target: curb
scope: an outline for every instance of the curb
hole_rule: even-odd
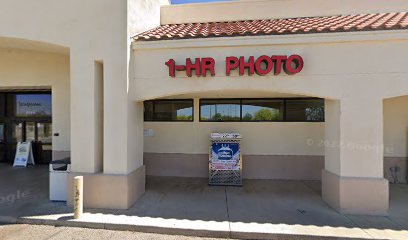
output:
[[[231,231],[202,230],[177,228],[171,228],[163,227],[149,226],[126,224],[116,224],[104,223],[88,222],[76,221],[54,220],[38,219],[26,218],[22,217],[17,219],[15,223],[19,224],[42,225],[56,226],[73,227],[85,228],[96,229],[102,229],[120,231],[131,231],[138,232],[159,234],[174,235],[193,236],[200,237],[223,238],[231,238]]]
[[[234,239],[283,239],[292,240],[290,239],[302,240],[323,239],[323,240],[346,239],[361,239],[359,238],[345,238],[330,236],[322,236],[306,235],[292,234],[274,233],[252,232],[223,231],[217,230],[188,229],[163,227],[123,224],[100,223],[94,222],[71,221],[63,220],[59,220],[37,219],[21,217],[10,223],[19,224],[42,225],[71,227],[95,229],[102,229],[118,231],[128,231],[157,234],[176,235],[200,237]]]
[[[0,216],[0,223],[7,224],[13,224],[17,223],[18,219],[16,217],[8,216]]]

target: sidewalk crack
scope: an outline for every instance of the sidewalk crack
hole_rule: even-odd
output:
[[[365,233],[371,238],[374,239],[374,236],[372,235],[367,231],[362,227],[364,226],[362,226],[356,222],[351,218],[345,214],[341,214],[345,217],[361,230]]]
[[[227,214],[228,227],[229,231],[229,238],[231,239],[232,237],[231,224],[229,212],[228,200],[227,187],[227,186],[224,187],[225,193],[226,208]]]

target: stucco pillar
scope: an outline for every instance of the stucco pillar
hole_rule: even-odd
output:
[[[71,171],[81,173],[94,173],[98,171],[98,168],[96,163],[95,132],[95,99],[94,76],[94,61],[84,56],[81,52],[71,48],[70,63],[70,78],[71,106]]]
[[[382,99],[360,98],[349,98],[341,100],[325,100],[326,117],[325,130],[325,168],[322,173],[322,198],[331,206],[342,213],[353,214],[386,215],[387,213],[389,200],[388,187],[388,181],[383,178],[383,118]]]
[[[143,103],[128,102],[126,61],[123,57],[123,62],[99,61],[79,59],[75,59],[74,68],[71,69],[75,78],[71,86],[73,102],[72,106],[73,154],[73,171],[69,174],[67,184],[67,205],[73,205],[73,180],[75,176],[83,176],[84,182],[84,207],[111,209],[126,209],[132,206],[145,190],[145,169],[143,165]],[[97,71],[101,66],[94,68],[103,62],[103,73]],[[100,106],[101,101],[104,109],[101,115]],[[96,87],[101,79],[104,85]],[[103,123],[103,129],[97,126]],[[102,78],[97,75],[103,74]],[[103,101],[99,100],[102,96]]]

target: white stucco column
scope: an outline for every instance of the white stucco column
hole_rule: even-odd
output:
[[[325,147],[325,168],[322,174],[322,197],[329,205],[343,213],[385,215],[388,209],[388,181],[383,178],[383,119],[382,100],[373,98],[349,98],[341,100],[326,100],[325,104],[326,112],[325,139],[324,143]]]
[[[144,129],[143,106],[143,102],[137,102],[129,101],[128,106],[128,124],[127,128],[128,132],[127,138],[128,154],[128,167],[131,169],[137,169],[143,166],[143,143],[144,139],[143,134]]]
[[[127,158],[127,120],[128,112],[127,105],[127,70],[126,53],[122,50],[126,50],[126,42],[124,42],[121,51],[117,49],[118,53],[112,53],[118,55],[115,61],[108,61],[104,62],[104,145],[103,173],[108,174],[117,174],[126,175],[135,169],[128,169]]]
[[[71,168],[72,172],[93,173],[98,172],[98,168],[96,163],[95,128],[95,107],[94,103],[95,99],[94,76],[94,61],[75,49],[71,49],[70,62],[70,80],[71,102]]]

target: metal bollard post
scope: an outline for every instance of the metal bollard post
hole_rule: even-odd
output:
[[[74,219],[80,219],[83,213],[83,176],[78,176],[74,178]]]

